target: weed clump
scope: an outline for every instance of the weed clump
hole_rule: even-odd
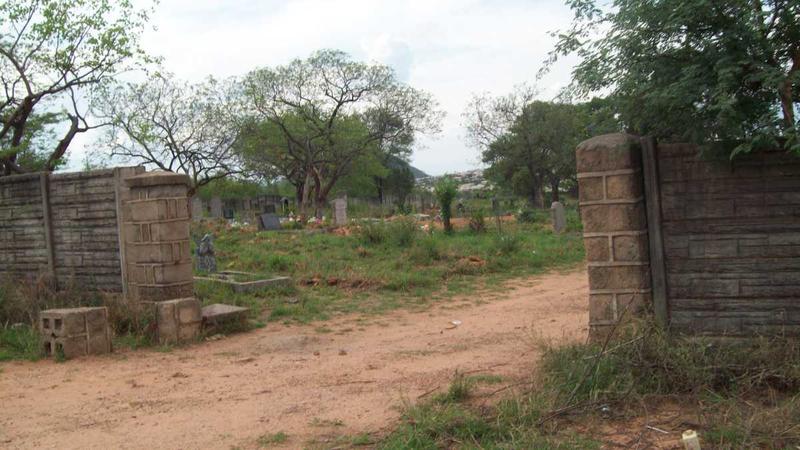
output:
[[[363,243],[373,245],[384,243],[387,239],[388,235],[386,224],[382,221],[366,221],[360,225],[357,231],[358,235]]]
[[[411,246],[414,242],[419,231],[416,221],[412,218],[408,217],[403,217],[391,223],[388,227],[388,234],[396,245],[401,248],[406,248]]]
[[[472,232],[477,233],[483,233],[487,230],[485,214],[482,208],[476,208],[470,211],[469,228]]]
[[[522,240],[520,236],[516,234],[503,234],[498,236],[495,240],[494,245],[496,252],[501,255],[507,256],[517,252],[521,248]]]

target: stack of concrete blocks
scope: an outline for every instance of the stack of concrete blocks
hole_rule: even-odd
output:
[[[40,312],[40,331],[43,339],[46,356],[72,358],[81,356],[110,353],[111,349],[111,334],[108,323],[108,312],[106,307],[83,307],[81,308],[51,309]]]
[[[190,244],[190,212],[189,181],[188,176],[166,172],[148,172],[125,179],[128,190],[125,194],[123,213],[124,231],[124,259],[128,300],[136,302],[152,312],[158,341],[163,344],[191,341],[199,335],[201,320],[200,302],[192,298],[193,292],[193,280]]]
[[[596,137],[580,143],[576,153],[579,185],[579,196],[589,278],[590,300],[590,337],[595,340],[602,339],[626,316],[637,313],[642,306],[652,304],[651,281],[649,263],[648,232],[643,187],[640,139],[623,133]]]

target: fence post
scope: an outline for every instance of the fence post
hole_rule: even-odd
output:
[[[654,138],[650,136],[641,138],[643,162],[643,169],[646,204],[650,254],[650,262],[652,282],[652,291],[655,317],[660,325],[667,326],[669,322],[666,286],[666,275],[662,228],[661,200],[660,196],[657,146]]]
[[[190,181],[186,175],[163,172],[149,172],[125,178],[124,182],[130,190],[130,197],[123,202],[124,247],[120,250],[125,252],[128,297],[136,301],[160,301],[193,296],[192,261],[190,251],[190,209],[188,191]]]
[[[584,235],[589,281],[590,323],[590,339],[601,339],[614,329],[616,324],[630,314],[636,314],[641,307],[650,303],[651,283],[649,266],[648,235],[643,190],[641,152],[639,138],[625,134],[610,134],[593,138],[579,144],[576,151],[581,217],[584,227]]]
[[[48,267],[51,285],[56,291],[58,288],[58,282],[56,274],[55,261],[55,253],[53,241],[52,222],[52,217],[50,205],[49,184],[49,172],[41,172],[39,176],[43,218],[44,233]]]

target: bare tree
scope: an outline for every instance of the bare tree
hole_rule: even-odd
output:
[[[162,170],[187,174],[191,178],[195,189],[211,181],[239,172],[233,148],[239,134],[240,118],[236,94],[236,84],[232,81],[220,82],[210,78],[203,83],[192,84],[176,80],[172,75],[157,73],[145,82],[111,86],[99,96],[94,105],[95,113],[112,124],[103,137],[104,146],[111,149],[111,157],[154,166]]]
[[[136,9],[129,0],[0,0],[0,81],[3,91],[0,108],[0,175],[23,172],[34,168],[18,165],[19,154],[26,148],[23,144],[33,129],[28,129],[29,121],[37,115],[61,110],[60,116],[68,121],[66,130],[53,149],[42,155],[45,170],[53,170],[66,154],[68,147],[77,134],[93,128],[87,121],[85,108],[79,107],[79,98],[90,90],[118,72],[145,58],[139,47],[139,37],[147,20],[147,11]]]
[[[513,91],[507,95],[493,96],[488,93],[477,94],[473,96],[462,115],[463,124],[467,132],[467,143],[483,151],[488,150],[491,144],[498,140],[511,128],[515,121],[521,114],[525,106],[533,101],[538,91],[530,86],[523,84],[515,87]]]

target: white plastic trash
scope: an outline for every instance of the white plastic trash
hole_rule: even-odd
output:
[[[699,439],[697,433],[693,430],[685,430],[682,435],[682,442],[686,450],[701,450]]]

